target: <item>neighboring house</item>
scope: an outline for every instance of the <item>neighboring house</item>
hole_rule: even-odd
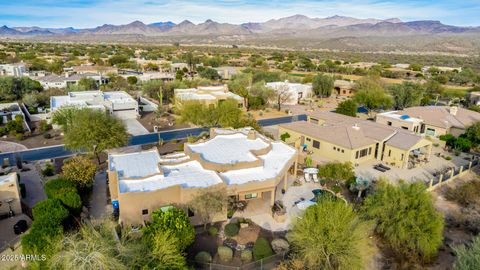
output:
[[[480,92],[470,92],[468,95],[468,101],[470,105],[480,105]]]
[[[237,67],[227,66],[222,66],[224,67],[220,67],[214,68],[218,73],[221,78],[225,80],[229,80],[233,78],[233,76],[237,75],[238,73],[238,69]]]
[[[52,96],[50,100],[50,107],[52,113],[62,107],[69,106],[84,107],[100,109],[107,111],[108,113],[121,119],[135,119],[139,116],[138,102],[124,91],[114,91],[110,92],[94,91],[81,91],[79,92],[70,92],[65,96]]]
[[[166,81],[171,81],[175,79],[175,74],[171,73],[159,72],[146,72],[142,74],[137,76],[137,77],[139,80],[140,81],[159,80]]]
[[[22,213],[21,200],[20,189],[18,181],[17,173],[13,172],[6,175],[0,176],[0,217],[18,215]]]
[[[394,128],[370,121],[331,112],[315,112],[308,114],[308,120],[279,125],[279,134],[289,133],[290,137],[286,141],[286,142],[308,153],[311,153],[312,159],[318,163],[333,161],[344,162],[350,162],[355,165],[363,163],[371,160],[377,160],[382,161],[389,165],[401,168],[409,168],[414,165],[410,163],[415,159],[412,157],[421,155],[428,160],[431,153],[432,146],[432,142],[422,137],[401,129]]]
[[[462,67],[458,67],[454,68],[450,67],[432,66],[425,66],[420,70],[424,73],[428,73],[430,68],[434,68],[438,69],[440,73],[453,72],[460,72],[462,71]]]
[[[14,64],[0,64],[0,76],[9,76],[20,77],[25,75],[26,71],[25,65],[22,63],[16,63]]]
[[[410,107],[400,111],[396,111],[377,114],[376,118],[376,122],[386,125],[400,128],[407,129],[418,134],[423,134],[432,137],[438,137],[448,133],[457,136],[464,133],[465,129],[477,122],[480,121],[480,113],[466,109],[454,106],[450,107],[446,106],[419,106],[417,107]]]
[[[277,94],[282,93],[287,97],[283,103],[283,105],[295,105],[300,103],[301,101],[312,97],[313,94],[312,89],[312,85],[310,84],[290,83],[288,80],[283,82],[274,82],[266,83],[266,86],[274,90]]]
[[[94,74],[101,75],[114,74],[118,74],[118,69],[115,67],[107,66],[87,65],[83,65],[79,66],[75,66],[71,67],[72,72],[76,73],[77,74]]]
[[[202,87],[183,89],[174,89],[175,107],[181,107],[183,102],[192,101],[197,101],[202,103],[206,105],[218,105],[218,103],[224,101],[228,99],[235,99],[238,103],[239,107],[245,107],[244,100],[243,98],[233,93],[228,91],[228,87],[225,85],[221,86],[214,86]]]
[[[349,97],[353,96],[354,92],[353,90],[354,84],[352,82],[344,80],[335,80],[334,83],[334,93],[338,96]]]
[[[97,85],[101,85],[106,83],[106,78],[94,73],[76,74],[71,75],[67,73],[63,76],[55,75],[47,75],[47,76],[32,78],[40,82],[44,89],[55,88],[66,88],[70,85],[77,85],[79,81],[83,78],[90,78],[96,81]]]
[[[108,171],[109,187],[113,206],[119,214],[119,222],[127,224],[141,224],[149,220],[152,212],[163,207],[173,205],[186,205],[195,195],[199,190],[211,187],[226,187],[229,196],[239,201],[258,200],[264,200],[273,206],[277,189],[287,189],[289,169],[295,170],[297,159],[297,151],[283,142],[272,141],[250,128],[236,129],[210,129],[210,140],[184,144],[184,152],[160,156],[156,149],[131,153],[108,154]],[[195,214],[189,211],[192,218],[192,223],[197,224],[201,222]],[[216,221],[222,221],[227,219],[226,213],[216,217]]]
[[[26,121],[27,120],[19,104],[15,102],[11,103],[0,103],[0,126],[5,124],[9,121],[15,120],[15,117],[18,115],[22,116],[24,129],[30,131],[30,127],[28,125]]]

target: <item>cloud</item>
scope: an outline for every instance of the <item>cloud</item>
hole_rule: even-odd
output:
[[[259,1],[247,0],[215,0],[211,1],[201,0],[197,1],[191,0],[176,1],[172,0],[159,1],[155,0],[119,0],[55,1],[51,0],[35,1],[29,0],[16,2],[0,0],[0,24],[6,24],[11,26],[28,25],[36,25],[46,27],[63,27],[67,26],[82,27],[93,27],[104,24],[125,24],[138,19],[146,23],[162,21],[169,21],[180,22],[186,19],[198,23],[210,19],[221,22],[237,23],[252,22],[261,22],[266,20],[300,14],[312,17],[326,17],[334,15],[350,16],[360,18],[378,18],[383,19],[397,17],[403,20],[440,20],[445,23],[460,25],[480,25],[479,19],[480,6],[476,0],[453,1],[445,0],[324,0],[317,1],[311,0],[290,1],[284,0]]]

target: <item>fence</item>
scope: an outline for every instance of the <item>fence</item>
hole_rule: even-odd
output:
[[[275,268],[279,263],[285,259],[285,253],[276,254],[250,263],[244,264],[240,266],[233,266],[211,263],[207,263],[201,264],[193,262],[192,264],[195,266],[195,269],[221,270],[257,270],[255,269],[262,270],[266,270]]]
[[[480,160],[476,159],[472,161],[467,165],[453,168],[433,178],[428,182],[428,186],[427,190],[432,191],[441,186],[447,183],[452,181],[457,178],[463,175],[469,171],[473,168],[479,165],[479,161]]]

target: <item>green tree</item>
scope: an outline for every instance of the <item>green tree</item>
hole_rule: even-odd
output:
[[[473,270],[477,269],[480,264],[480,236],[476,236],[473,241],[469,246],[463,245],[454,248],[455,253],[457,258],[453,266],[453,270]]]
[[[70,159],[64,161],[62,168],[62,174],[65,179],[70,181],[76,185],[80,190],[85,190],[91,188],[93,184],[95,175],[97,169],[97,165],[89,158],[84,156],[77,156]]]
[[[366,269],[368,260],[373,250],[370,236],[372,229],[371,223],[363,221],[353,209],[343,201],[323,198],[317,204],[307,208],[303,216],[295,220],[292,230],[288,235],[288,238],[292,244],[295,255],[304,262],[308,269]]]
[[[403,263],[426,263],[431,261],[436,255],[443,241],[443,235],[444,221],[442,215],[436,211],[431,194],[427,192],[424,184],[419,182],[412,184],[401,182],[398,186],[394,186],[384,181],[380,181],[377,185],[374,192],[366,198],[362,207],[364,214],[366,218],[375,220],[376,226],[375,230],[389,245]]]
[[[187,215],[184,210],[170,206],[167,210],[159,209],[152,213],[152,222],[147,225],[143,230],[145,239],[146,239],[150,246],[155,247],[156,236],[159,234],[166,236],[170,235],[178,239],[178,248],[182,251],[192,244],[195,238],[195,231]]]
[[[206,67],[208,68],[206,68],[199,72],[200,77],[212,80],[217,80],[221,77],[220,76],[216,70],[212,68]]]
[[[68,180],[62,179],[54,179],[48,181],[45,185],[45,191],[48,198],[60,200],[65,207],[73,214],[79,214],[81,210],[82,206],[82,201],[78,193],[77,194],[77,189],[74,183]]]
[[[388,109],[392,104],[392,99],[386,92],[378,78],[372,77],[366,77],[357,81],[354,86],[355,94],[353,98],[359,105],[363,105],[368,111],[371,115],[371,111],[383,108],[384,109]]]
[[[94,90],[98,89],[98,86],[96,80],[92,78],[88,78],[84,77],[86,78],[81,78],[78,83],[79,90],[80,89],[84,91]]]
[[[423,86],[418,83],[408,82],[404,82],[401,84],[395,84],[390,86],[390,91],[393,97],[395,110],[401,110],[407,107],[417,106],[420,105],[422,100],[424,96],[425,90]]]
[[[78,110],[72,119],[71,123],[68,124],[68,128],[64,130],[64,139],[66,148],[77,151],[87,151],[95,155],[100,164],[99,154],[109,149],[124,146],[128,143],[128,135],[125,127],[121,120],[115,118],[100,110],[90,109],[86,108]]]
[[[478,146],[480,143],[480,122],[477,122],[466,129],[464,136],[472,142],[474,146]]]
[[[0,101],[13,101],[20,100],[26,94],[30,93],[41,92],[43,89],[39,82],[26,77],[19,77],[21,78],[13,77],[2,77],[0,80]]]
[[[228,196],[225,187],[216,188],[209,188],[200,190],[190,202],[189,205],[193,209],[195,213],[199,215],[204,225],[205,231],[207,224],[213,222],[215,217],[226,213],[227,206],[228,202]]]
[[[356,116],[358,105],[354,100],[348,99],[350,100],[346,100],[339,103],[337,108],[336,109],[336,113],[337,113],[349,116],[356,117]]]
[[[137,84],[138,80],[138,78],[134,76],[129,76],[128,78],[127,76],[127,81],[129,85],[133,85]]]
[[[252,74],[248,73],[241,73],[239,74],[234,76],[228,83],[228,89],[232,92],[244,98],[244,102],[247,107],[247,111],[249,108],[249,103],[250,91],[252,84],[253,79]]]
[[[339,163],[341,162],[329,162],[329,163],[319,166],[318,176],[329,181],[344,182],[350,181],[355,178],[355,174],[353,166],[351,162]]]
[[[63,107],[59,109],[54,111],[52,115],[52,122],[53,124],[61,126],[62,129],[65,133],[73,124],[74,118],[77,113],[80,109],[76,107],[70,106],[66,107]]]
[[[312,87],[313,92],[317,95],[323,98],[324,97],[329,97],[331,94],[333,90],[334,86],[334,78],[331,76],[323,74],[318,74],[313,78]]]

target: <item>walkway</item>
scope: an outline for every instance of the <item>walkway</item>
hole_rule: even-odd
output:
[[[27,149],[27,147],[21,144],[16,143],[7,141],[0,141],[0,152],[11,152],[25,150]]]
[[[95,219],[99,219],[108,216],[108,212],[107,191],[106,172],[96,173],[90,201],[90,207],[89,212],[91,217]]]
[[[15,170],[19,173],[20,177],[20,183],[25,183],[26,193],[26,197],[22,199],[25,204],[31,208],[37,203],[46,199],[46,195],[44,189],[44,185],[42,182],[42,177],[37,169],[34,164],[23,164],[24,170],[18,170],[15,166]]]

